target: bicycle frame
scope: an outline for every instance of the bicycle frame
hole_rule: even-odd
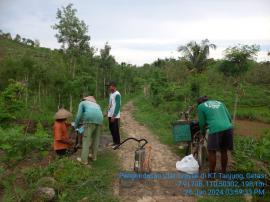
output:
[[[186,155],[193,154],[194,157],[198,162],[201,168],[202,167],[203,167],[205,163],[207,154],[208,153],[206,147],[207,149],[207,134],[204,136],[202,135],[200,131],[198,131],[193,134],[192,135],[191,140],[192,141],[188,142],[188,145],[186,149]],[[190,113],[193,111],[194,107],[195,106],[189,106],[188,110],[179,113],[179,116],[180,120],[185,121],[190,121]]]

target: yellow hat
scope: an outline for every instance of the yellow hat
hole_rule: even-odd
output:
[[[91,101],[92,102],[96,103],[96,99],[92,96],[86,96],[88,97],[84,97],[83,100]]]
[[[60,119],[66,119],[72,117],[72,113],[67,110],[63,108],[62,108],[58,110],[54,116],[54,118],[55,120]]]

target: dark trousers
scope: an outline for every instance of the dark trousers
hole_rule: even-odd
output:
[[[113,122],[111,122],[111,117],[109,117],[109,128],[113,139],[113,143],[116,144],[120,144],[120,139],[119,126],[120,120],[119,118],[115,118]]]
[[[55,150],[56,154],[61,157],[67,155],[67,149],[61,149],[59,150]]]

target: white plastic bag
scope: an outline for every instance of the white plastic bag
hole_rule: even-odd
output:
[[[199,165],[195,158],[194,158],[192,154],[189,155],[184,157],[181,161],[177,161],[176,164],[176,169],[183,172],[190,174],[194,174],[199,172]]]

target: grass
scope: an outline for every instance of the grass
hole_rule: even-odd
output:
[[[146,98],[140,97],[136,97],[138,98],[134,99],[134,103],[137,109],[134,113],[134,116],[136,120],[150,128],[158,137],[161,142],[162,143],[170,146],[171,149],[176,153],[181,156],[183,156],[184,152],[178,149],[173,140],[171,122],[177,120],[177,115],[175,114],[170,114],[163,112],[157,108],[154,108],[149,102]]]
[[[270,145],[270,132],[268,131],[263,135],[261,139],[257,139],[252,137],[234,136],[234,149],[233,154],[235,162],[236,160],[235,169],[238,171],[256,171],[263,172],[267,173],[269,179],[270,177],[270,160],[269,149],[268,149]],[[260,160],[262,163],[257,164]]]
[[[34,151],[39,152],[43,154],[48,153],[46,148],[50,147],[52,140],[50,136],[45,132],[43,128],[39,125],[37,130],[35,134],[24,134],[21,128],[16,127],[5,129],[0,128],[0,152],[1,150],[2,154],[0,157],[0,163],[7,165],[9,167],[14,167],[17,163],[21,161],[28,155],[32,152]]]
[[[140,123],[144,124],[148,127],[156,134],[157,134],[161,142],[168,145],[172,146],[173,145],[173,141],[171,131],[171,123],[174,119],[175,120],[173,116],[169,114],[167,114],[163,112],[157,108],[155,108],[151,105],[147,99],[140,97],[136,99],[135,98],[134,103],[137,109],[134,114],[135,119],[139,121]]]
[[[245,172],[254,170],[255,163],[251,160],[255,158],[255,153],[256,147],[258,143],[254,138],[248,137],[239,136],[235,136],[234,139],[234,149],[233,154],[235,162],[236,160],[235,169],[238,171],[243,171]]]
[[[0,186],[4,187],[4,192],[3,201],[15,201],[19,198],[23,201],[28,201],[34,197],[36,189],[40,183],[40,179],[43,177],[52,177],[57,181],[53,186],[56,191],[56,201],[60,201],[71,202],[80,200],[87,197],[89,202],[90,201],[96,202],[101,201],[115,202],[119,200],[113,196],[113,181],[119,169],[115,156],[111,152],[105,151],[100,153],[99,158],[96,162],[92,163],[92,167],[90,168],[80,164],[77,162],[67,157],[62,159],[55,160],[46,167],[31,168],[31,167],[21,170],[14,174],[3,176],[0,183]],[[21,176],[23,183],[23,187],[13,187],[16,186],[16,176]]]
[[[270,123],[270,108],[267,106],[257,107],[243,106],[239,106],[237,112],[237,116],[240,120],[241,119],[255,120],[267,123]]]

